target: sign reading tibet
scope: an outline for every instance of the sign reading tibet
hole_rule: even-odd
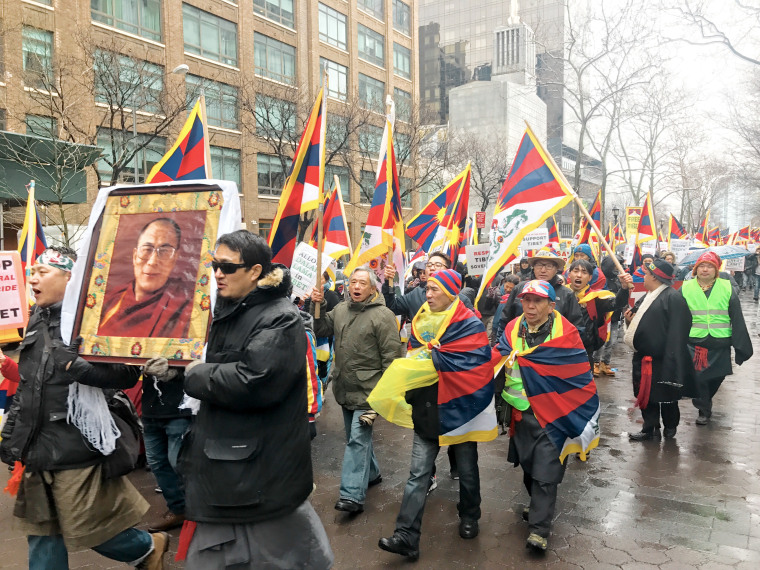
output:
[[[28,321],[28,303],[21,265],[20,254],[16,251],[1,251],[0,256],[0,330],[21,328],[25,327]]]
[[[465,246],[468,273],[471,275],[482,275],[486,267],[490,250],[490,244],[477,244],[475,245],[469,245]]]

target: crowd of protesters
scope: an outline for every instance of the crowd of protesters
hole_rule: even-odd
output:
[[[721,259],[712,252],[703,253],[688,273],[676,265],[674,254],[646,255],[633,275],[621,269],[622,258],[597,257],[588,244],[577,245],[569,261],[549,246],[502,270],[477,298],[481,281],[440,251],[413,265],[402,292],[394,265],[386,265],[380,274],[363,266],[348,275],[343,296],[337,294],[327,273],[301,309],[292,300],[289,268],[271,262],[271,250],[260,237],[243,230],[219,237],[212,263],[218,294],[205,357],[180,368],[163,358],[151,358],[142,367],[88,362],[78,354],[78,341],[62,342],[60,308],[77,254],[61,246],[47,249],[34,263],[30,282],[36,301],[16,359],[0,353],[0,370],[12,396],[2,430],[0,458],[14,470],[7,489],[16,495],[14,520],[28,537],[30,569],[68,568],[68,550],[88,547],[108,558],[142,568],[162,569],[172,530],[181,527],[179,555],[188,568],[330,568],[335,560],[323,524],[308,500],[314,488],[310,442],[328,380],[343,416],[346,442],[335,509],[352,515],[363,511],[368,488],[382,482],[382,468],[373,452],[374,398],[379,382],[396,373],[396,362],[414,361],[428,372],[427,380],[401,392],[414,433],[410,472],[392,536],[379,539],[379,549],[417,560],[426,497],[436,486],[435,460],[442,446],[448,446],[450,477],[459,480],[459,533],[463,540],[478,536],[481,503],[477,443],[495,438],[495,420],[510,429],[508,462],[521,467],[531,504],[522,513],[528,524],[526,546],[539,553],[547,550],[558,490],[565,471],[567,453],[586,454],[592,447],[558,449],[528,384],[539,370],[572,365],[576,379],[595,392],[594,378],[616,376],[611,350],[620,337],[632,351],[632,390],[643,419],[642,431],[628,435],[632,442],[675,437],[680,420],[679,399],[692,398],[700,426],[710,422],[715,394],[732,370],[731,348],[738,366],[754,353],[738,298],[748,289],[756,302],[760,288],[760,247],[747,261],[745,272],[721,273]],[[167,512],[144,531],[137,528],[149,506],[125,475],[135,466],[133,449],[112,412],[122,393],[141,386],[142,435],[146,460],[166,503]],[[451,407],[441,399],[446,375],[467,377],[479,414],[451,425]],[[634,304],[631,292],[638,281],[645,291]],[[494,362],[503,364],[494,376]]]

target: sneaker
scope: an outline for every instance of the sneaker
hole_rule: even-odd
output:
[[[148,526],[148,532],[153,533],[157,533],[166,531],[181,527],[185,520],[185,514],[176,514],[170,511],[166,511],[162,517]]]
[[[599,376],[600,374],[600,363],[596,362],[594,363],[593,374],[595,376]]]
[[[138,569],[145,570],[163,570],[164,566],[163,556],[168,551],[170,543],[170,536],[165,532],[160,532],[156,533],[150,533],[153,540],[153,550],[137,567]]]
[[[438,484],[437,483],[437,478],[435,475],[431,476],[427,493],[428,494],[437,488]]]
[[[600,365],[600,372],[606,376],[613,377],[616,375],[615,371],[611,369],[608,363],[601,362]]]
[[[548,546],[548,542],[546,538],[542,537],[535,533],[531,533],[528,538],[526,543],[526,547],[531,549],[537,552],[545,552]]]

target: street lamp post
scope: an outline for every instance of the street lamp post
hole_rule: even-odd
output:
[[[613,220],[613,225],[617,225],[618,218],[619,214],[620,211],[618,207],[614,207],[612,208]]]

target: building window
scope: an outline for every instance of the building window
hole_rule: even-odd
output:
[[[294,30],[294,4],[293,0],[254,0],[254,13],[258,14],[283,25]]]
[[[396,87],[394,90],[394,98],[396,113],[397,116],[400,120],[408,122],[411,120],[412,112],[412,99],[411,94]]]
[[[258,235],[264,239],[268,242],[272,227],[273,220],[259,220],[258,225]]]
[[[241,170],[240,151],[238,150],[214,146],[210,146],[210,152],[211,168],[214,179],[217,179],[235,182],[240,193],[241,190]]]
[[[350,183],[349,172],[346,167],[330,165],[325,165],[325,188],[333,188],[334,184],[334,175],[337,175],[339,180],[342,198],[345,203],[351,203],[350,190]]]
[[[400,0],[393,0],[393,28],[407,35],[411,35],[411,22],[410,9],[408,5]]]
[[[194,94],[199,92],[203,87],[205,95],[207,119],[209,125],[234,130],[238,128],[238,91],[236,87],[197,76],[188,74],[185,79],[189,93],[194,95],[188,99],[188,109],[192,108],[195,103],[196,96]]]
[[[346,49],[347,45],[346,16],[330,7],[319,2],[319,39],[324,42],[344,50]]]
[[[365,108],[383,113],[384,106],[385,84],[383,82],[360,73],[358,74],[358,88],[360,101]]]
[[[346,117],[340,115],[329,113],[327,115],[325,140],[327,149],[332,151],[337,149],[346,144],[350,136],[348,121]]]
[[[116,161],[120,162],[121,157],[132,154],[133,150],[136,146],[144,145],[123,167],[118,181],[143,183],[153,167],[161,160],[166,151],[166,143],[164,138],[138,134],[136,139],[132,133],[100,128],[97,135],[97,146],[103,148],[103,152],[97,166],[101,179],[107,182],[117,182],[112,179],[113,167],[110,163],[114,162],[113,150],[116,146]],[[134,181],[135,163],[138,168],[138,180]]]
[[[360,203],[365,204],[371,204],[373,199],[375,188],[376,176],[373,172],[362,170],[360,174]]]
[[[409,49],[394,42],[394,47],[393,51],[394,55],[394,73],[404,78],[409,79],[411,76],[411,55]]]
[[[348,93],[348,68],[344,66],[321,57],[320,59],[320,69],[326,69],[328,77],[328,84],[327,95],[334,98],[346,101]]]
[[[184,45],[185,51],[232,66],[237,66],[237,25],[231,22],[187,4],[183,4],[183,23]]]
[[[161,41],[161,35],[160,0],[91,0],[91,16],[94,20],[140,36],[152,40]]]
[[[140,60],[135,60],[127,56],[103,50],[95,50],[93,66],[95,77],[95,100],[100,103],[119,108],[138,109],[145,112],[158,113],[161,109],[161,100],[163,92],[164,67]]]
[[[367,125],[360,130],[358,135],[359,149],[363,152],[370,155],[370,157],[375,157],[379,154],[382,143],[382,138],[384,129],[381,127],[373,125]]]
[[[412,184],[411,179],[404,177],[400,177],[399,180],[401,203],[402,207],[407,208],[412,208],[412,193],[410,189]]]
[[[361,24],[358,24],[358,53],[360,58],[364,60],[384,68],[384,37],[380,34]]]
[[[58,123],[56,118],[52,117],[36,115],[26,115],[26,134],[39,136],[45,138],[54,139],[58,139]]]
[[[254,116],[257,134],[262,137],[275,139],[284,138],[291,138],[295,136],[297,115],[296,105],[290,101],[275,98],[264,95],[258,94],[255,97],[255,105]]]
[[[357,5],[359,9],[368,13],[372,15],[381,20],[384,18],[384,6],[385,0],[357,0]]]
[[[5,131],[6,129],[6,110],[4,109],[0,109],[0,131]]]
[[[254,33],[254,45],[255,73],[261,76],[276,80],[291,85],[295,83],[295,64],[296,48],[292,46],[259,33]]]
[[[54,81],[53,66],[53,32],[25,26],[22,33],[23,68],[25,75],[24,80],[27,85],[40,88],[47,88],[53,85]]]
[[[279,196],[282,192],[286,177],[290,168],[292,161],[288,158],[285,170],[279,157],[259,153],[257,156],[257,176],[258,194],[265,196]]]
[[[405,160],[409,158],[410,152],[411,137],[408,134],[399,132],[394,132],[394,147],[396,156],[399,161]]]

